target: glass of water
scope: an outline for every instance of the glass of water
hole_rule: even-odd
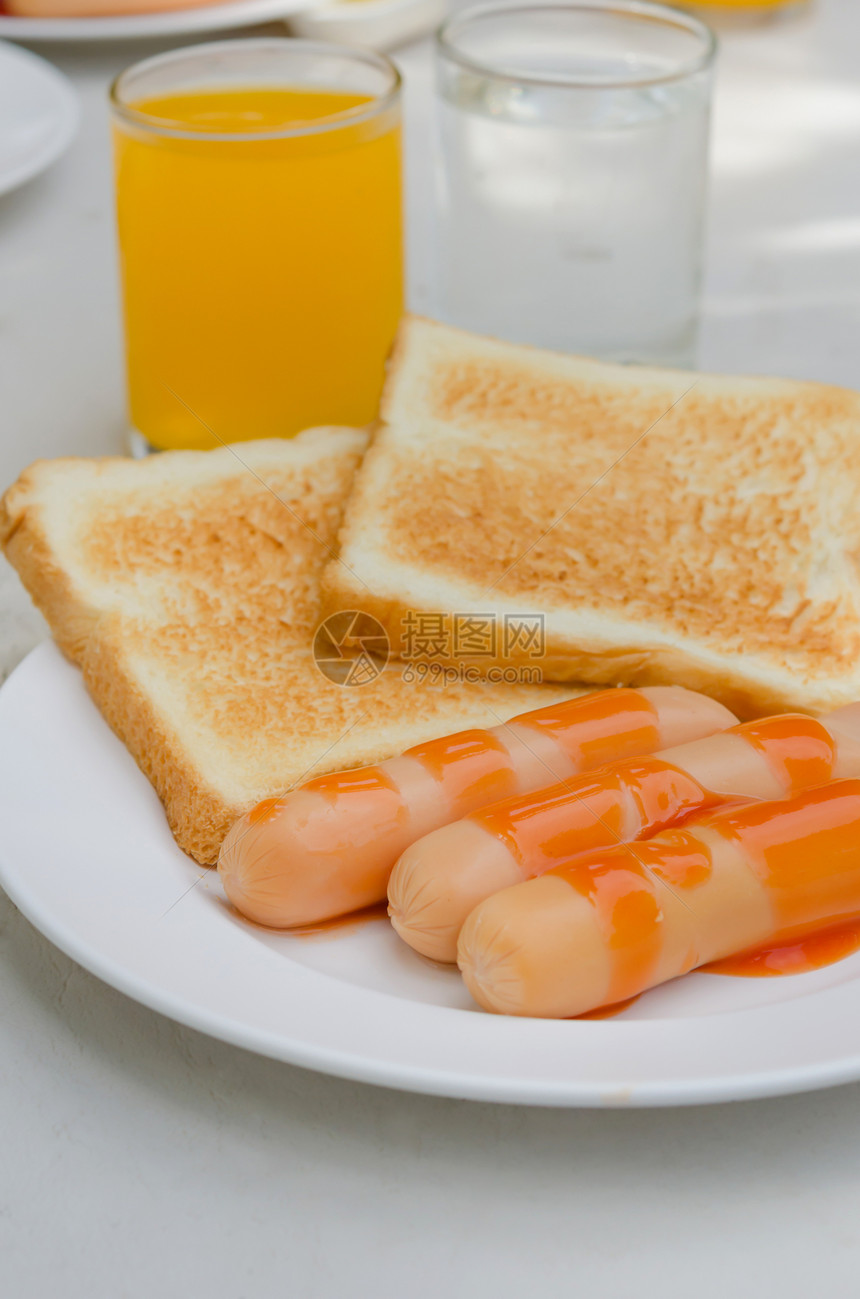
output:
[[[578,3],[480,7],[461,13],[442,27],[437,40],[438,131],[436,313],[448,323],[509,340],[616,360],[685,366],[694,362],[701,271],[714,36],[698,18],[661,5],[621,0],[610,4]]]

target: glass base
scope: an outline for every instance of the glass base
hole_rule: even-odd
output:
[[[128,451],[131,457],[135,459],[143,459],[151,455],[160,453],[160,449],[149,443],[142,433],[132,427],[128,432],[127,439]]]

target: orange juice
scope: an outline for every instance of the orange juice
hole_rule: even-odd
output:
[[[727,14],[734,13],[741,17],[744,13],[761,14],[775,13],[780,10],[799,5],[804,0],[684,0],[686,7],[690,7],[701,11],[704,17],[713,12],[718,15],[722,10]]]
[[[120,254],[124,296],[130,416],[132,425],[156,448],[209,448],[223,442],[293,434],[316,423],[364,424],[376,417],[384,364],[403,307],[399,108],[396,102],[370,113],[371,96],[317,87],[227,87],[136,99],[114,129]]]

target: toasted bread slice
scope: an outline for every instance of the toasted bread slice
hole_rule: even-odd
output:
[[[400,665],[360,688],[333,684],[316,666],[311,647],[319,616],[319,575],[334,541],[342,506],[366,444],[366,434],[348,429],[317,429],[289,441],[260,441],[209,452],[166,452],[142,462],[120,459],[43,461],[28,469],[0,502],[0,541],[64,651],[80,666],[95,702],[156,787],[179,845],[202,863],[213,863],[229,825],[259,800],[285,790],[306,777],[379,760],[422,740],[470,725],[487,725],[577,691],[461,683],[436,687],[403,681]]]
[[[505,344],[411,317],[404,322],[388,373],[380,428],[359,472],[340,534],[340,557],[323,575],[324,608],[329,612],[358,600],[383,622],[398,652],[410,656],[403,633],[410,611],[482,610],[497,619],[530,610],[545,618],[544,678],[623,684],[675,683],[706,692],[746,716],[787,708],[826,710],[860,697],[860,395],[812,383],[750,377],[725,377],[612,365]],[[498,636],[495,662],[520,661],[524,653]]]

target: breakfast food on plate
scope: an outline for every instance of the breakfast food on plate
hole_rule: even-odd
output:
[[[683,828],[671,830],[641,843],[617,846],[573,861],[486,898],[469,916],[459,937],[458,962],[471,995],[486,1009],[507,1014],[562,1018],[621,1001],[702,965],[777,941],[792,941],[860,916],[860,780],[850,779],[817,786],[792,798],[716,810]]]
[[[658,754],[611,764],[585,777],[564,781],[525,797],[514,797],[484,807],[413,842],[397,861],[389,882],[389,913],[397,934],[423,955],[442,961],[455,961],[460,930],[472,909],[494,892],[542,874],[580,854],[647,837],[726,801],[775,799],[836,778],[860,777],[860,703],[840,709],[821,721],[796,713],[748,723]]]
[[[247,919],[279,930],[320,924],[389,898],[393,928],[422,955],[457,963],[480,1006],[509,1014],[564,1018],[617,1003],[696,967],[856,920],[860,944],[860,703],[860,586],[860,396],[816,385],[617,367],[514,347],[411,318],[404,323],[387,382],[378,434],[332,427],[205,452],[169,451],[148,459],[61,460],[34,464],[0,500],[0,543],[106,718],[157,789],[178,844],[203,864],[217,862],[226,897]],[[378,618],[376,646],[439,667],[458,662],[452,619],[492,629],[465,673],[423,673],[368,657],[361,689],[339,685],[314,649],[324,615]],[[491,682],[491,669],[531,666],[556,686]],[[406,645],[406,626],[420,616],[435,620],[419,654]],[[803,710],[738,724],[732,708],[750,715],[785,705]],[[506,634],[533,620],[541,639]],[[622,687],[585,691],[577,676]],[[332,629],[326,654],[344,646]]]
[[[719,703],[676,687],[597,692],[522,715],[490,730],[469,730],[419,745],[380,765],[317,778],[283,797],[268,800],[241,818],[224,841],[218,865],[226,894],[241,913],[269,927],[296,926],[354,911],[383,899],[392,865],[411,841],[506,794],[521,793],[599,765],[613,757],[645,753],[729,727],[735,719]]]
[[[383,621],[396,651],[410,658],[409,615],[473,608],[494,617],[499,633],[492,662],[530,661],[531,644],[505,643],[503,616],[529,610],[544,616],[543,677],[616,684],[677,683],[711,694],[745,718],[784,710],[823,711],[860,698],[860,395],[839,388],[785,380],[704,375],[598,363],[481,338],[421,319],[406,318],[390,364],[378,433],[356,479],[339,538],[344,565],[329,565],[323,579],[326,610],[360,606]]]
[[[0,542],[67,655],[80,665],[88,689],[101,711],[154,784],[180,846],[202,863],[213,863],[227,829],[243,812],[313,774],[370,763],[459,727],[486,725],[578,692],[562,687],[454,683],[443,686],[409,684],[397,668],[356,689],[328,681],[314,662],[311,642],[319,621],[319,575],[333,544],[342,506],[367,440],[362,432],[332,428],[307,431],[291,441],[265,440],[209,452],[168,452],[137,462],[124,458],[38,461],[9,489],[0,505]]]
[[[222,3],[226,0],[5,0],[5,6],[10,14],[26,17],[63,18],[92,17],[108,17],[204,7],[208,5]]]

